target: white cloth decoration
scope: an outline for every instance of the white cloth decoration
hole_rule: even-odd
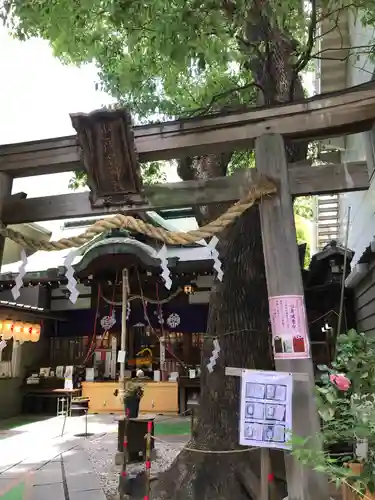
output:
[[[207,365],[207,368],[210,373],[212,373],[217,360],[219,358],[220,348],[219,342],[218,339],[214,339],[213,342],[213,347],[212,356],[211,356]]]
[[[211,252],[211,256],[214,261],[214,265],[213,266],[217,273],[217,277],[219,281],[223,281],[223,277],[222,264],[219,258],[219,253],[216,248],[216,246],[219,240],[216,236],[213,236],[209,243],[208,242],[208,247],[210,247]]]
[[[0,343],[0,353],[1,353],[3,349],[7,346],[7,342],[5,340],[1,340]]]
[[[19,268],[18,274],[15,280],[15,285],[12,287],[11,292],[14,300],[18,299],[20,295],[20,289],[22,288],[23,284],[23,279],[26,273],[27,258],[26,253],[24,249],[22,249],[21,252],[21,260],[22,262]]]
[[[68,280],[67,288],[70,293],[69,299],[74,305],[78,299],[79,293],[77,287],[77,282],[74,276],[74,270],[72,264],[74,260],[75,256],[75,252],[73,249],[67,256],[64,261],[64,265],[66,269],[65,276]]]
[[[126,319],[128,320],[130,316],[131,310],[131,306],[129,301],[128,300],[127,304]]]
[[[180,325],[181,320],[179,315],[177,313],[173,313],[169,315],[166,321],[168,326],[171,328],[175,328]]]
[[[165,284],[165,287],[169,290],[170,290],[172,285],[172,281],[170,275],[171,275],[170,271],[168,267],[167,250],[167,249],[166,245],[163,245],[163,246],[157,255],[161,262],[161,267],[162,271],[161,275],[164,280]]]
[[[110,330],[116,323],[116,321],[115,310],[113,309],[111,315],[104,316],[101,320],[100,322],[103,329],[106,331]]]

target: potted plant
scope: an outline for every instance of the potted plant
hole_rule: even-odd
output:
[[[351,329],[347,334],[340,335],[337,340],[336,356],[330,367],[323,365],[317,366],[322,373],[321,380],[317,385],[317,405],[322,424],[320,437],[326,451],[318,451],[308,447],[308,439],[302,439],[294,436],[292,440],[293,455],[307,465],[326,474],[339,485],[341,482],[343,489],[351,491],[351,497],[365,496],[374,500],[375,482],[375,417],[374,413],[375,403],[374,391],[375,385],[375,338]]]
[[[128,418],[138,418],[140,400],[143,396],[144,392],[143,384],[135,379],[131,379],[133,380],[128,381],[126,385],[124,396],[124,402],[125,412],[128,412]]]

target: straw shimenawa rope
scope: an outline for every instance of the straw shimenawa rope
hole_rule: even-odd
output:
[[[232,206],[222,215],[215,220],[198,229],[185,232],[168,231],[144,222],[131,216],[127,216],[122,214],[118,214],[112,217],[102,219],[93,224],[89,229],[77,236],[67,238],[63,238],[57,241],[39,241],[23,235],[19,232],[13,230],[9,228],[1,228],[0,233],[5,236],[24,247],[27,247],[33,250],[39,250],[52,251],[79,247],[87,243],[100,234],[106,231],[119,228],[124,228],[139,232],[158,240],[166,244],[175,245],[184,245],[194,243],[203,239],[209,238],[221,231],[232,223],[258,200],[262,197],[276,192],[276,185],[264,176],[260,181],[253,184],[247,196]]]

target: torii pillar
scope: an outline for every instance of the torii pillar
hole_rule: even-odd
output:
[[[320,430],[320,425],[314,397],[315,385],[301,272],[300,268],[291,192],[289,186],[289,180],[284,141],[281,135],[270,134],[256,138],[256,166],[259,173],[269,176],[277,185],[278,193],[271,197],[265,197],[260,204],[260,212],[263,244],[272,330],[273,348],[276,370],[285,372],[306,374],[306,381],[294,381],[293,392],[293,434],[302,437],[311,437],[311,445],[320,448],[321,444],[317,437]],[[324,475],[305,467],[286,452],[285,459],[289,500],[328,500],[328,480]]]

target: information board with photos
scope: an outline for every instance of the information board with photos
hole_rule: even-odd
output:
[[[292,403],[293,381],[292,374],[281,372],[273,372],[250,370],[243,370],[241,381],[240,430],[239,443],[242,445],[283,449],[290,449],[289,443],[292,427]]]

